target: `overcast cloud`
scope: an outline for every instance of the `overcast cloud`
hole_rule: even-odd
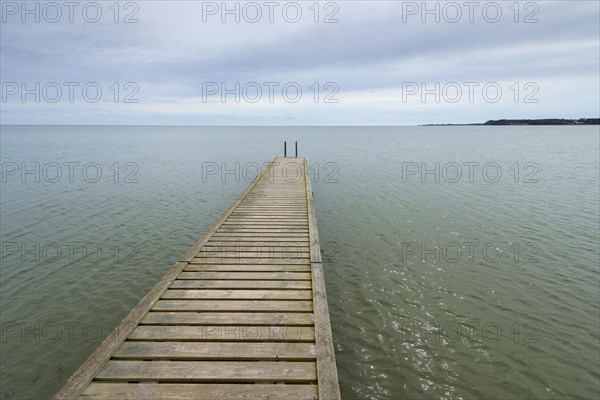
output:
[[[427,2],[427,9],[440,11],[424,15],[424,2],[360,1],[313,2],[228,2],[226,7],[240,13],[222,15],[223,2],[179,1],[153,1],[119,2],[118,16],[113,1],[83,2],[28,2],[26,11],[22,2],[2,1],[1,48],[2,124],[10,124],[341,125],[399,125],[474,122],[503,118],[598,117],[600,106],[600,14],[598,1],[515,1]]]

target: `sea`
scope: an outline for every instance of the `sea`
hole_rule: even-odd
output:
[[[49,399],[183,253],[203,234],[274,156],[283,156],[284,141],[291,156],[297,141],[299,155],[307,157],[313,188],[341,392],[344,399],[460,399],[467,398],[512,399],[600,398],[600,215],[599,159],[600,126],[282,127],[100,126],[1,126],[0,133],[2,176],[0,196],[0,304],[1,316],[0,399]]]

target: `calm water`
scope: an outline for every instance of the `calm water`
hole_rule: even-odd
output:
[[[282,140],[299,140],[300,153],[309,155],[320,233],[325,255],[325,271],[342,395],[345,399],[450,398],[597,398],[599,394],[599,277],[599,128],[591,127],[248,128],[144,127],[2,127],[1,148],[3,179],[1,194],[1,310],[2,316],[1,399],[46,398],[56,391],[96,346],[249,183],[258,165],[281,153]],[[203,165],[232,171],[221,180],[220,174],[203,176]]]

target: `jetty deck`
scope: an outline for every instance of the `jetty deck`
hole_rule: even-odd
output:
[[[334,400],[340,397],[311,184],[306,157],[285,158],[279,157],[274,159],[198,242],[178,261],[71,377],[56,395],[54,399],[184,399],[207,400],[234,399],[317,399]]]

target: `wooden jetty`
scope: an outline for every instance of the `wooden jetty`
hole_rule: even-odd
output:
[[[278,157],[273,160],[208,231],[161,279],[55,395],[54,399],[192,399],[196,400],[263,399],[312,399],[335,400],[340,397],[313,198],[306,157]]]

